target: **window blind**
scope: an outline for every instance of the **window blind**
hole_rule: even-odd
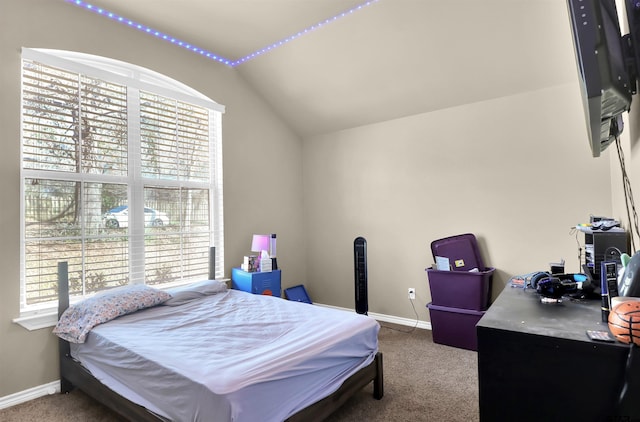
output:
[[[164,87],[159,94],[129,83],[120,75],[111,81],[100,71],[100,77],[23,57],[22,84],[22,251],[21,309],[57,300],[56,274],[58,261],[68,261],[72,294],[81,296],[127,283],[143,283],[165,286],[207,277],[209,246],[216,245],[217,278],[224,275],[223,229],[222,224],[221,111],[203,106],[202,98],[194,98],[193,104],[185,100],[185,92],[172,98]],[[86,71],[86,59],[81,68]]]

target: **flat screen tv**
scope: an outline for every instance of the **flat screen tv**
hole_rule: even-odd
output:
[[[577,65],[579,72],[583,103],[592,155],[597,158],[622,132],[622,114],[630,109],[632,98],[636,88],[635,63],[635,56],[632,43],[632,37],[628,35],[622,37],[615,0],[567,0],[572,30]],[[627,14],[634,14],[635,0],[627,0]],[[628,19],[630,25],[635,22],[634,19]]]

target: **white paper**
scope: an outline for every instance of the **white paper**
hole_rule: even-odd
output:
[[[450,271],[450,263],[448,258],[436,256],[435,258],[436,260],[436,266],[437,270],[446,271]]]

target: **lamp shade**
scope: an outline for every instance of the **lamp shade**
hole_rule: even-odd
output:
[[[262,235],[254,234],[253,236],[251,250],[254,252],[269,251],[270,241],[270,235]]]

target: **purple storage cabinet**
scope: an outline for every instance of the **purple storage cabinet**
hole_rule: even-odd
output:
[[[448,258],[451,264],[451,271],[443,271],[432,268],[426,268],[432,300],[431,304],[442,307],[448,307],[480,311],[485,311],[489,307],[492,278],[495,268],[485,267],[477,245],[476,237],[472,234],[464,234],[437,240],[431,243],[431,249],[434,257],[439,256]],[[470,272],[471,269],[476,269],[479,271]]]
[[[440,344],[477,351],[477,340],[476,325],[485,313],[484,311],[478,311],[440,306],[430,303],[427,305],[430,315],[433,341]]]

